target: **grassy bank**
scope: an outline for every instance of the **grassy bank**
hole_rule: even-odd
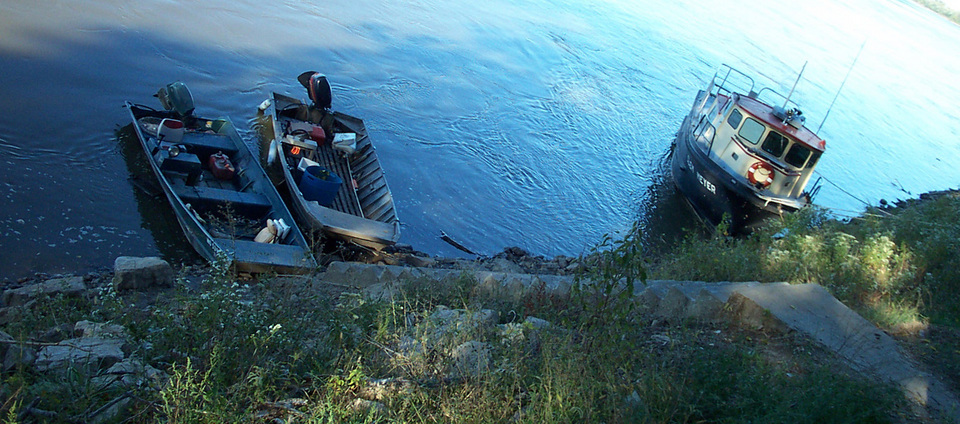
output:
[[[923,422],[905,404],[899,393],[849,370],[831,354],[797,337],[749,331],[721,324],[664,321],[645,314],[625,293],[648,278],[817,282],[885,329],[930,326],[924,336],[913,332],[915,352],[955,383],[958,352],[953,331],[957,326],[957,285],[960,197],[952,194],[875,211],[849,223],[833,222],[815,209],[795,214],[745,239],[691,237],[673,252],[652,263],[642,251],[637,234],[602,240],[582,277],[600,282],[595,290],[574,290],[567,298],[536,291],[519,297],[507,292],[490,292],[466,275],[453,281],[409,280],[393,294],[393,301],[375,301],[317,280],[282,277],[241,280],[221,266],[199,279],[184,275],[174,289],[151,294],[117,294],[106,281],[88,283],[103,286],[93,297],[41,299],[2,329],[18,340],[35,342],[43,334],[81,320],[121,324],[129,335],[130,354],[167,374],[165,380],[121,387],[99,383],[78,371],[52,377],[22,365],[3,375],[1,419],[8,423],[36,420],[27,410],[46,411],[43,422],[80,422],[122,398],[126,409],[111,422],[213,423],[218,422],[454,422],[458,423],[673,422]]]
[[[940,0],[914,0],[919,4],[945,17],[955,23],[960,24],[960,12],[948,6]]]
[[[832,220],[822,211],[812,208],[785,217],[783,221],[774,222],[747,238],[726,238],[721,227],[713,238],[690,237],[676,250],[651,266],[651,275],[656,278],[684,279],[714,281],[784,281],[792,283],[814,282],[827,287],[839,299],[882,327],[890,328],[896,325],[919,320],[933,324],[954,327],[960,326],[960,298],[953,296],[960,288],[960,199],[955,192],[929,196],[929,200],[904,202],[896,207],[869,210],[862,216],[844,223]]]
[[[328,292],[329,287],[282,279],[238,282],[226,272],[213,273],[192,291],[186,283],[157,301],[138,306],[137,298],[118,296],[107,289],[91,303],[53,299],[43,301],[30,318],[7,329],[19,339],[36,329],[87,319],[121,324],[130,331],[137,355],[170,375],[165,384],[118,388],[95,384],[75,372],[66,378],[38,374],[25,367],[4,377],[5,422],[13,422],[25,404],[56,413],[54,421],[71,422],[123,396],[136,400],[115,422],[215,423],[224,422],[468,422],[472,423],[671,422],[902,422],[906,412],[897,393],[848,372],[828,354],[802,340],[701,323],[661,322],[645,317],[614,285],[560,299],[537,291],[521,298],[479,290],[476,282],[467,277],[445,284],[429,281],[408,281],[397,293],[395,302],[374,302],[350,293]],[[489,354],[461,368],[455,352],[465,346],[478,346]],[[616,244],[607,265],[630,258],[631,243]],[[623,270],[600,267],[595,275],[624,276]]]
[[[817,283],[826,287],[839,299],[882,328],[901,337],[924,360],[955,388],[960,386],[960,322],[960,252],[960,194],[953,192],[925,194],[921,199],[902,202],[895,207],[870,209],[860,217],[844,222],[829,219],[823,211],[810,209],[788,216],[781,222],[774,222],[748,238],[736,239],[723,236],[722,227],[713,238],[690,237],[675,251],[650,265],[652,277],[714,281],[784,281],[792,283]]]

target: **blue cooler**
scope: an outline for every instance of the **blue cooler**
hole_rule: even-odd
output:
[[[342,183],[342,178],[320,166],[308,166],[305,171],[298,186],[305,199],[309,201],[316,201],[322,206],[328,207],[332,205]],[[327,172],[326,179],[323,178],[323,171]]]

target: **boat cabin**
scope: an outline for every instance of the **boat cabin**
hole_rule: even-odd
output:
[[[769,89],[760,90],[781,97],[784,107],[772,106],[758,99],[760,94],[753,91],[752,79],[746,95],[742,95],[729,86],[729,72],[719,84],[716,76],[705,91],[701,92],[700,106],[693,109],[694,126],[692,135],[695,146],[732,176],[737,176],[752,187],[757,196],[793,207],[806,203],[804,190],[825,147],[825,141],[803,126],[805,119],[797,108],[789,108],[790,102],[786,98]],[[732,72],[739,72],[729,67]]]

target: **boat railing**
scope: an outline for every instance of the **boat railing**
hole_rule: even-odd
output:
[[[763,87],[758,90],[755,90],[756,85],[752,77],[737,69],[727,64],[722,64],[715,75],[711,84],[711,88],[716,89],[710,94],[722,94],[731,95],[735,93],[747,93],[748,97],[762,101],[765,99],[760,96],[774,97],[775,101],[766,98],[765,103],[780,105],[779,104],[783,103],[797,108],[797,104],[784,95],[769,87]]]

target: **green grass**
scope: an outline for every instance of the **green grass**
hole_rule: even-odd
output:
[[[941,1],[937,0],[914,0],[919,4],[943,16],[954,23],[960,24],[960,11],[951,8]]]
[[[755,280],[821,284],[884,329],[915,321],[936,324],[933,340],[918,347],[918,355],[948,364],[960,363],[956,342],[957,288],[960,199],[945,195],[934,200],[874,211],[850,223],[836,222],[815,208],[791,215],[745,238],[692,236],[660,260],[647,262],[636,229],[619,238],[606,237],[581,261],[590,265],[582,276],[599,284],[561,297],[540,288],[519,294],[500,287],[484,287],[466,274],[443,281],[413,280],[398,286],[392,301],[373,301],[355,293],[338,293],[309,280],[274,278],[239,282],[225,267],[217,268],[192,290],[183,281],[153,304],[132,307],[133,299],[105,289],[94,299],[46,299],[4,329],[21,340],[49,327],[84,319],[123,324],[132,335],[135,354],[171,377],[163,386],[130,389],[135,399],[127,422],[209,423],[218,422],[267,422],[275,417],[303,423],[352,422],[549,423],[782,422],[912,422],[900,393],[838,366],[832,355],[802,340],[711,324],[655,320],[637,309],[629,294],[649,277],[717,281]],[[22,367],[4,375],[2,417],[13,423],[25,405],[55,412],[60,422],[73,421],[123,394],[123,390],[97,388],[79,373],[54,378]],[[450,375],[451,352],[468,341],[485,343],[491,355],[476,374]],[[370,379],[397,379],[407,386],[378,399],[384,411],[355,406]],[[490,308],[498,315],[497,326],[479,325],[480,318],[451,325],[433,317],[445,307],[463,310],[465,315],[480,317]],[[523,321],[532,315],[555,324],[540,331]],[[960,373],[955,367],[943,366],[949,377]]]

